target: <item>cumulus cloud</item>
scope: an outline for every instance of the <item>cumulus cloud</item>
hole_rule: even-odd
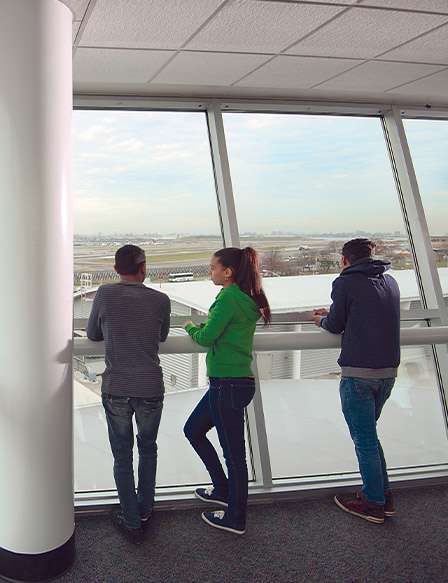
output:
[[[78,139],[82,141],[92,141],[96,139],[99,135],[112,132],[113,130],[112,128],[101,125],[92,125],[83,131],[78,135]]]
[[[80,154],[80,158],[95,158],[95,159],[99,158],[103,159],[107,159],[109,157],[105,154],[98,153],[92,152],[86,152]]]
[[[110,169],[108,168],[92,168],[86,171],[85,170],[85,174],[91,175],[105,173],[110,172]]]
[[[111,150],[118,151],[137,151],[143,148],[144,145],[143,142],[133,138],[119,142],[110,147]]]

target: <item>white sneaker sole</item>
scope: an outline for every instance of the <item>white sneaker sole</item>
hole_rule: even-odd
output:
[[[209,525],[215,528],[228,531],[229,532],[231,532],[235,534],[241,535],[245,534],[245,530],[238,530],[227,526],[221,525],[211,521],[202,513],[201,516],[204,521]]]
[[[194,494],[196,497],[203,501],[208,503],[212,503],[215,505],[219,505],[226,508],[228,507],[228,503],[223,501],[218,500],[204,497],[200,495],[196,490],[194,493]]]
[[[338,500],[336,496],[335,495],[334,500],[334,501],[339,508],[346,512],[364,519],[370,522],[380,524],[384,523],[384,518],[378,518],[368,515],[364,515],[360,513],[350,509],[345,506]]]

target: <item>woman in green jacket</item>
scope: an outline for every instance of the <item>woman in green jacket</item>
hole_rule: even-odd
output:
[[[190,416],[184,428],[185,435],[204,463],[210,475],[213,486],[196,489],[195,495],[201,499],[228,509],[202,513],[202,518],[211,526],[240,534],[245,533],[248,486],[248,477],[244,436],[244,409],[251,401],[255,392],[255,381],[251,367],[253,339],[257,321],[262,317],[267,325],[270,320],[269,304],[262,288],[258,255],[254,249],[247,247],[242,250],[238,248],[226,248],[216,252],[211,260],[209,273],[214,284],[223,287],[210,308],[207,323],[198,326],[189,321],[184,323],[184,328],[197,343],[209,348],[206,359],[210,388]],[[214,447],[205,435],[212,427],[216,428],[226,462],[228,474],[227,479]]]

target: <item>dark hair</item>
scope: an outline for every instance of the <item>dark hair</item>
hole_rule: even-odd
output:
[[[230,268],[233,273],[233,280],[243,292],[253,299],[259,308],[266,326],[271,321],[271,313],[269,303],[263,290],[261,282],[261,274],[258,254],[253,248],[249,247],[242,249],[233,247],[224,248],[214,253],[220,264],[225,268]]]
[[[342,249],[342,255],[352,264],[357,260],[374,256],[376,245],[373,241],[365,238],[358,238],[349,241],[345,243]]]
[[[146,258],[144,250],[135,245],[129,244],[118,249],[115,255],[115,265],[117,270],[120,275],[137,275],[143,264],[146,263]]]

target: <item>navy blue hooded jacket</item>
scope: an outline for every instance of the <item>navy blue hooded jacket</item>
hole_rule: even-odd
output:
[[[332,333],[343,333],[340,356],[338,362],[341,367],[350,367],[364,369],[396,369],[400,361],[400,297],[398,285],[392,276],[383,273],[391,267],[390,262],[371,258],[363,258],[344,269],[333,283],[331,296],[333,301],[327,316],[320,319],[322,328]],[[346,376],[363,376],[360,374],[349,374]],[[375,378],[374,374],[368,376]],[[396,376],[396,372],[390,376]]]

